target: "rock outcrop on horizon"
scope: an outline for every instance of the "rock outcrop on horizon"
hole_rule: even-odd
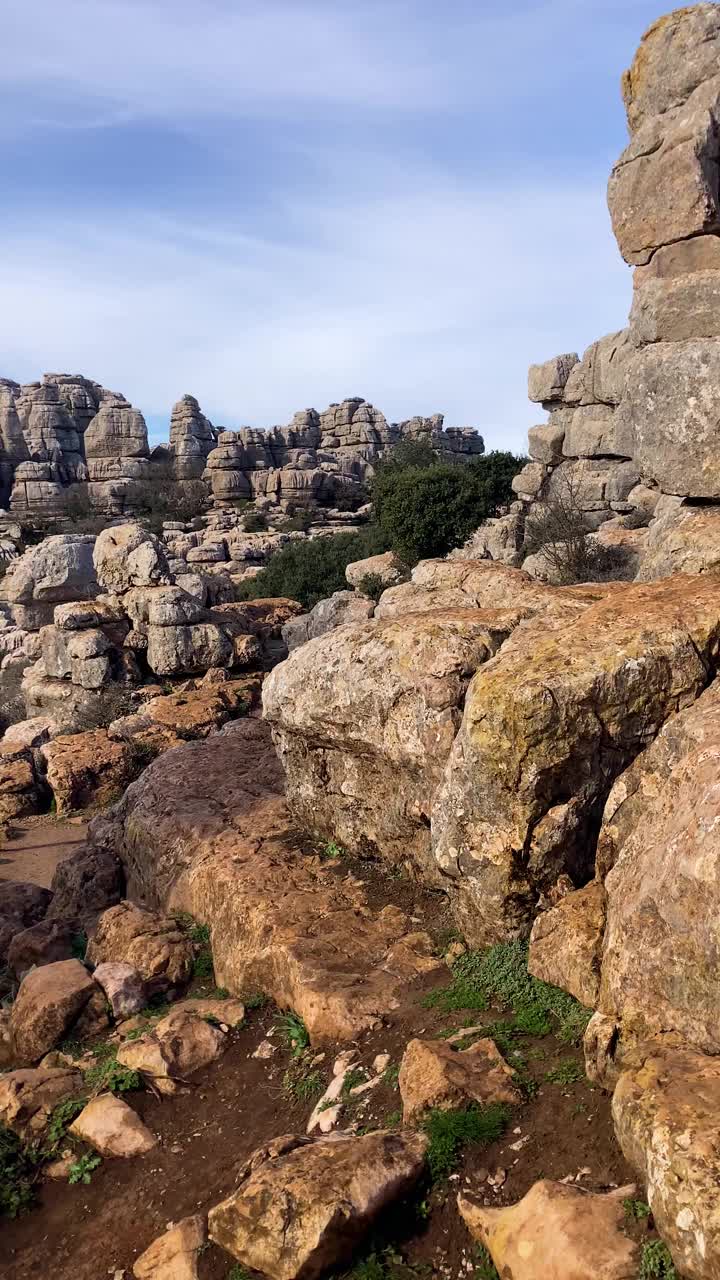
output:
[[[285,505],[332,504],[339,499],[363,500],[377,460],[396,442],[407,439],[429,442],[441,459],[470,459],[484,452],[482,437],[472,428],[444,429],[441,413],[389,425],[381,412],[360,398],[346,400],[319,413],[315,408],[297,412],[289,425],[263,430],[249,427],[232,432],[213,426],[192,395],[185,395],[172,407],[169,444],[149,448],[145,417],[123,397],[82,376],[48,373],[38,382],[23,386],[6,378],[0,379],[0,505],[25,522],[67,520],[68,511],[84,509],[110,519],[132,514],[142,503],[149,485],[176,486],[179,496],[194,486],[219,510],[249,500]]]

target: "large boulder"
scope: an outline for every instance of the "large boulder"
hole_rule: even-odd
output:
[[[470,676],[496,653],[522,616],[516,611],[470,609],[466,608],[377,620],[338,629],[300,647],[266,679],[263,690],[263,704],[288,781],[288,794],[293,811],[307,829],[335,838],[356,852],[373,846],[394,862],[412,862],[430,877],[429,828],[433,799],[462,716],[462,705]]]
[[[11,1029],[16,1060],[21,1064],[33,1064],[57,1045],[70,1030],[98,988],[80,960],[68,959],[31,970],[22,981],[11,1014]]]
[[[669,721],[656,739],[617,782],[607,801],[598,850],[599,872],[606,873],[607,919],[603,951],[600,1010],[621,1026],[621,1047],[626,1054],[633,1044],[661,1033],[676,1033],[694,1047],[712,1053],[720,1053],[720,1028],[717,1015],[717,917],[720,910],[720,835],[716,821],[720,798],[720,685],[716,682],[691,706]]]
[[[516,629],[493,662],[480,668],[468,687],[462,721],[432,807],[432,840],[437,863],[448,879],[455,914],[466,935],[478,945],[528,933],[539,897],[565,873],[579,886],[592,876],[594,836],[611,783],[673,714],[694,701],[713,673],[720,633],[720,598],[712,578],[698,578],[680,577],[645,586],[632,585],[616,589],[571,621],[539,618]]]
[[[594,881],[583,888],[566,895],[554,906],[539,914],[534,922],[530,938],[528,969],[533,976],[549,984],[568,991],[586,1007],[595,1008],[599,997],[602,948],[605,923],[605,892],[601,883]]]
[[[50,891],[35,884],[15,881],[3,881],[0,893],[0,965],[4,965],[8,954],[8,950],[14,936],[43,920],[53,896]]]
[[[369,579],[373,579],[380,585],[381,589],[396,585],[406,576],[403,566],[391,551],[351,563],[346,566],[345,576],[349,586],[362,591],[363,585]]]
[[[47,783],[52,791],[58,816],[91,807],[103,808],[119,799],[135,772],[136,766],[132,751],[126,743],[112,740],[104,728],[85,733],[59,736],[39,751],[45,765]]]
[[[48,919],[77,919],[83,922],[86,928],[94,924],[99,914],[120,901],[125,889],[125,878],[121,862],[110,850],[94,845],[84,845],[58,864],[51,883],[52,901],[48,910]]]
[[[175,1081],[183,1082],[218,1058],[227,1046],[225,1034],[203,1016],[192,1011],[190,1001],[183,1001],[183,1007],[174,1009],[151,1030],[138,1039],[126,1041],[118,1051],[118,1062],[132,1070],[137,1071],[150,1080],[159,1093],[174,1093],[178,1087]]]
[[[713,505],[697,505],[674,498],[661,498],[658,504],[655,517],[650,524],[640,560],[637,576],[637,581],[650,581],[677,573],[694,574],[720,571],[720,507]]]
[[[304,1020],[314,1041],[351,1039],[378,1025],[383,1015],[398,1005],[401,992],[414,976],[438,967],[428,936],[417,932],[403,912],[391,906],[378,913],[369,908],[362,886],[351,878],[343,879],[334,866],[303,854],[296,846],[296,835],[282,796],[282,773],[265,724],[255,719],[239,720],[203,741],[188,743],[159,757],[129,789],[107,825],[98,818],[91,825],[92,837],[114,830],[113,845],[125,863],[131,893],[161,907],[185,911],[210,926],[216,982],[239,995],[262,989],[281,1007],[294,1009]]]
[[[9,603],[16,623],[29,629],[35,629],[52,621],[55,606],[61,602],[93,599],[100,590],[93,563],[93,537],[64,534],[49,537],[27,551],[15,561],[0,585],[0,600]]]
[[[104,529],[96,540],[93,557],[97,578],[105,591],[115,594],[121,594],[135,587],[146,587],[169,584],[171,580],[164,546],[159,540],[138,524],[131,523],[112,527]]]
[[[629,127],[634,132],[650,117],[659,116],[683,104],[698,86],[716,74],[720,55],[720,15],[714,3],[699,3],[689,7],[677,9],[654,22],[645,33],[631,66],[624,74],[622,87]]]
[[[309,613],[299,615],[289,620],[282,628],[282,634],[289,653],[309,640],[314,639],[336,628],[351,623],[364,621],[373,616],[374,606],[371,600],[353,590],[336,591],[329,597],[318,602]]]
[[[274,1280],[311,1280],[348,1259],[357,1243],[365,1236],[383,1209],[411,1192],[423,1172],[427,1139],[421,1134],[376,1132],[359,1137],[346,1136],[313,1140],[288,1136],[277,1139],[254,1153],[241,1173],[238,1189],[209,1212],[208,1236],[240,1262]]]
[[[669,1246],[679,1274],[691,1280],[707,1280],[720,1274],[720,1210],[717,1191],[720,1173],[720,1060],[690,1050],[652,1044],[640,1064],[622,1073],[613,1096],[612,1110],[617,1137],[626,1160],[636,1169],[647,1189],[647,1199],[658,1229]]]

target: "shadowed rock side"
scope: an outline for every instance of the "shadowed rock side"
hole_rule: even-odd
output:
[[[165,754],[145,771],[108,818],[94,820],[90,836],[98,845],[116,850],[126,867],[129,894],[163,907],[185,910],[210,925],[216,981],[237,995],[264,990],[282,1007],[291,1007],[303,1018],[314,1041],[352,1039],[378,1023],[384,1011],[397,1007],[400,992],[410,978],[437,967],[428,935],[416,932],[402,911],[390,906],[376,914],[367,906],[363,890],[350,876],[340,881],[329,866],[299,851],[283,797],[283,777],[265,724],[248,719],[232,725],[202,743],[191,743]]]

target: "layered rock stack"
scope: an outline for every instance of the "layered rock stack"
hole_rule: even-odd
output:
[[[530,461],[513,483],[519,501],[507,517],[480,532],[471,549],[515,565],[524,562],[524,517],[566,493],[607,545],[615,539],[634,544],[633,572],[643,581],[675,571],[700,572],[720,565],[720,492],[720,128],[720,7],[707,3],[676,11],[652,25],[622,83],[631,141],[613,168],[607,193],[613,228],[624,260],[634,268],[634,297],[628,328],[595,341],[581,359],[571,352],[529,369],[529,397],[549,412],[548,422],[529,431]]]
[[[209,454],[207,466],[214,504],[221,507],[246,499],[267,499],[282,504],[307,505],[311,503],[330,504],[342,496],[363,497],[375,465],[387,448],[404,439],[426,440],[442,458],[471,458],[484,452],[483,440],[472,428],[444,430],[442,414],[427,418],[418,417],[399,424],[389,424],[379,410],[358,397],[331,406],[320,414],[315,408],[298,412],[288,427],[276,427],[266,432],[250,428],[219,433],[218,447]]]
[[[212,425],[193,396],[185,395],[172,408],[169,443],[150,450],[144,416],[123,397],[81,376],[50,373],[39,382],[23,386],[9,379],[0,379],[0,505],[25,522],[61,520],[76,508],[114,519],[137,511],[157,483],[178,485],[178,498],[209,499],[219,512],[251,499],[279,506],[320,504],[330,506],[339,499],[362,500],[375,465],[388,447],[405,438],[426,441],[444,461],[470,459],[485,451],[482,439],[473,428],[444,429],[442,415],[414,418],[399,424],[388,424],[381,412],[360,398],[349,399],[320,413],[314,409],[299,411],[287,427],[225,431]]]

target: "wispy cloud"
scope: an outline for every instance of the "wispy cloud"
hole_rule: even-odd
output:
[[[8,0],[3,12],[0,123],[7,179],[0,211],[0,372],[26,380],[51,367],[82,371],[128,394],[150,417],[165,418],[174,399],[191,390],[217,422],[285,422],[295,409],[360,393],[395,418],[443,409],[451,423],[479,425],[491,443],[521,448],[536,411],[525,400],[526,365],[560,350],[577,349],[625,321],[630,283],[610,234],[604,192],[608,164],[624,144],[624,120],[616,82],[644,26],[657,14],[654,0],[399,0],[66,0]]]
[[[243,236],[228,228],[149,219],[133,224],[58,226],[50,239],[42,225],[15,231],[5,245],[9,267],[3,277],[0,346],[15,377],[37,376],[37,351],[45,353],[45,367],[80,368],[124,391],[149,414],[166,415],[172,402],[185,391],[193,392],[214,419],[228,424],[285,422],[297,408],[359,394],[378,403],[392,419],[442,409],[452,424],[486,424],[491,443],[521,448],[534,412],[524,399],[528,353],[539,360],[620,325],[627,309],[628,281],[607,228],[601,186],[554,186],[533,192],[531,235],[524,188],[490,190],[436,184],[426,200],[427,182],[419,175],[402,191],[293,210],[297,240]]]

